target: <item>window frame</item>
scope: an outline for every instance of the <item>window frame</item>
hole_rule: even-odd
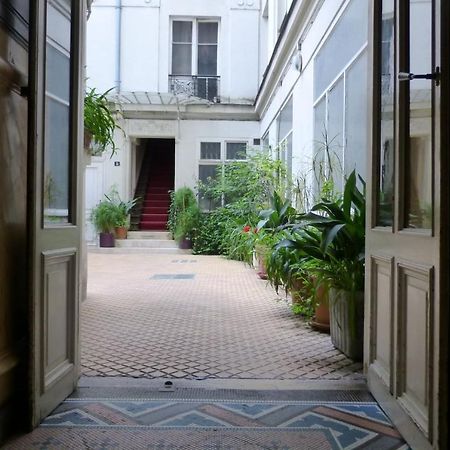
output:
[[[170,33],[169,56],[169,74],[177,76],[198,76],[207,78],[208,77],[218,77],[220,72],[220,58],[219,51],[221,44],[220,40],[221,32],[221,22],[219,17],[215,18],[203,18],[180,16],[170,17]],[[217,66],[216,75],[198,75],[198,45],[199,47],[198,32],[200,23],[217,23]],[[191,74],[173,74],[173,46],[174,42],[173,37],[173,26],[174,22],[192,22],[191,61]]]
[[[196,173],[197,181],[200,181],[200,166],[222,166],[222,171],[226,164],[236,162],[243,162],[247,161],[247,158],[243,159],[226,159],[227,145],[229,143],[246,143],[246,156],[248,155],[247,151],[250,146],[250,139],[246,138],[239,139],[235,138],[229,139],[225,138],[219,139],[207,138],[203,138],[198,140],[197,145],[197,160]],[[220,159],[201,159],[201,143],[220,143]],[[225,200],[223,195],[219,206],[222,207],[225,205]],[[205,209],[200,205],[202,211],[209,212],[213,209]]]

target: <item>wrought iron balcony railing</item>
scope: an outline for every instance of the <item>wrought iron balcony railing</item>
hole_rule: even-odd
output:
[[[209,101],[219,103],[220,101],[219,87],[220,83],[220,76],[205,76],[183,75],[169,75],[169,91],[175,94],[183,94],[189,96],[193,96],[209,100]]]

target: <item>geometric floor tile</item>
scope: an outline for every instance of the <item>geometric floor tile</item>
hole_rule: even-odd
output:
[[[63,449],[67,448],[88,449],[171,449],[216,450],[263,449],[280,450],[327,449],[340,450],[344,449],[407,450],[408,446],[375,402],[297,401],[266,401],[173,399],[169,400],[146,398],[140,400],[119,398],[115,399],[87,399],[71,398],[64,402],[32,433],[9,443],[5,449]]]
[[[314,331],[305,320],[293,314],[288,302],[264,280],[259,279],[254,269],[242,263],[215,256],[199,256],[174,259],[171,254],[112,254],[88,253],[88,278],[87,299],[81,304],[81,353],[82,375],[89,377],[125,377],[155,379],[255,379],[278,380],[363,380],[362,365],[351,360],[333,347],[329,334]]]

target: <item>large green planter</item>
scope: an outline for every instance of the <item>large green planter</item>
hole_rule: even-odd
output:
[[[354,361],[362,361],[363,357],[364,316],[364,292],[359,291],[355,293],[349,291],[332,288],[329,293],[330,311],[330,332],[332,343],[334,346]]]

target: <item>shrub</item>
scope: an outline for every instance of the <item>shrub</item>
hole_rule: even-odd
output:
[[[194,192],[189,187],[183,187],[171,193],[171,203],[169,213],[168,228],[175,240],[178,242],[183,239],[187,239],[192,240],[199,223],[200,217],[200,212]]]

